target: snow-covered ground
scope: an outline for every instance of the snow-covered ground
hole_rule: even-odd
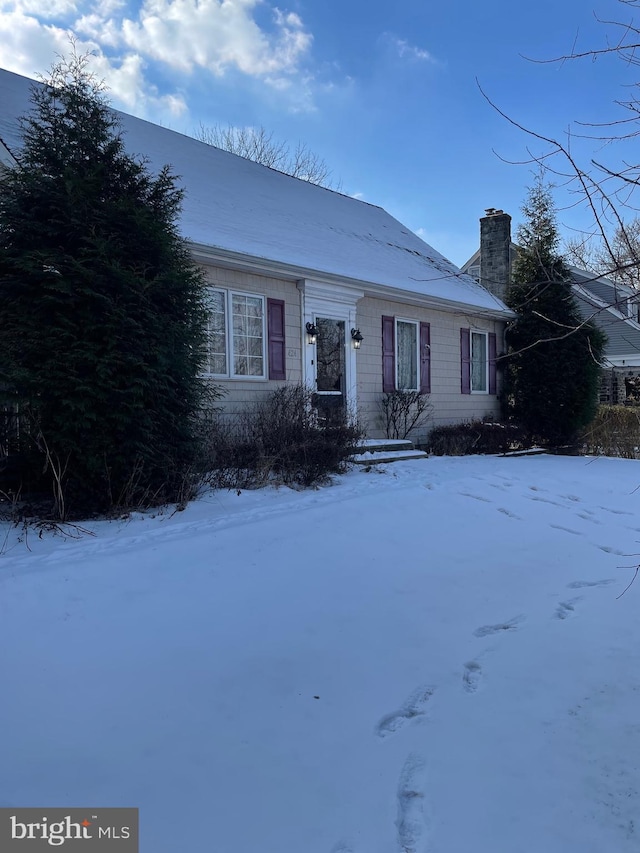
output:
[[[0,806],[139,806],[142,853],[601,853],[640,850],[640,580],[619,597],[632,577],[640,549],[640,462],[542,457],[443,459],[409,460],[371,471],[355,470],[321,490],[299,493],[286,489],[206,495],[183,512],[90,525],[95,534],[75,540],[30,534],[26,543],[9,531],[0,561]]]

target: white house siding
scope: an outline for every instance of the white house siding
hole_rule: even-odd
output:
[[[210,382],[224,390],[224,396],[215,404],[229,415],[240,413],[247,406],[255,403],[280,386],[300,382],[302,378],[300,307],[300,294],[294,282],[221,267],[205,266],[206,279],[210,284],[223,289],[259,295],[269,298],[285,301],[285,327],[286,381],[274,381],[267,379],[230,379],[211,377]]]
[[[431,392],[430,399],[433,409],[431,417],[426,427],[410,436],[415,442],[422,442],[434,426],[498,415],[500,410],[497,395],[479,394],[461,394],[460,328],[497,333],[497,352],[502,352],[504,323],[485,319],[469,314],[448,312],[412,306],[398,302],[366,297],[357,304],[357,320],[364,339],[357,358],[358,416],[372,438],[384,437],[380,422],[379,405],[382,395],[382,316],[391,316],[430,323],[431,349]],[[500,387],[500,372],[498,372],[498,390]]]

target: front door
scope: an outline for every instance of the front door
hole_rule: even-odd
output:
[[[329,420],[343,415],[346,401],[345,321],[323,317],[317,317],[315,321],[318,332],[316,350],[316,405],[321,418]]]

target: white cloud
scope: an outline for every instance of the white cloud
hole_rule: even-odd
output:
[[[158,121],[170,121],[185,112],[186,106],[183,99],[177,94],[160,95],[155,87],[146,82],[142,57],[129,53],[115,59],[108,58],[102,51],[99,44],[92,40],[76,39],[76,49],[79,54],[92,52],[91,69],[98,78],[105,80],[114,105],[143,116],[153,117]],[[43,23],[19,9],[6,13],[0,2],[0,67],[33,78],[47,71],[58,57],[69,53],[71,31],[62,27]]]
[[[47,69],[55,58],[56,53],[65,53],[70,45],[67,31],[56,26],[43,24],[33,16],[26,14],[19,8],[12,9],[8,8],[9,4],[0,3],[0,66],[8,70],[31,77]]]
[[[160,95],[156,87],[148,83],[144,74],[144,63],[140,56],[132,54],[125,55],[117,66],[100,52],[92,61],[91,68],[96,76],[105,80],[110,94],[117,95],[117,105],[125,111],[152,118],[156,121],[169,122],[173,119],[186,113],[188,108],[183,97],[176,93],[172,93]]]
[[[23,0],[18,4],[14,4],[27,14],[33,14],[37,15],[41,18],[50,19],[63,17],[75,12],[77,8],[76,0]]]
[[[403,39],[392,33],[387,32],[383,34],[383,38],[394,50],[400,58],[410,61],[419,61],[433,63],[437,63],[437,61],[430,52],[423,48],[411,44],[405,39]]]
[[[119,103],[126,109],[161,120],[167,115],[176,117],[187,108],[178,91],[161,96],[148,81],[147,63],[154,62],[189,75],[201,68],[219,77],[232,70],[259,79],[294,110],[313,109],[314,78],[301,67],[310,52],[313,38],[298,14],[267,6],[266,0],[144,0],[136,12],[122,0],[6,0],[0,0],[0,66],[31,77],[49,68],[57,55],[69,52],[69,32],[76,36],[78,52],[92,51],[96,57],[94,70],[103,77]],[[271,11],[271,22],[261,27],[256,20],[257,6]]]
[[[130,49],[185,72],[191,72],[196,67],[205,68],[220,76],[233,67],[250,76],[269,76],[275,80],[296,70],[298,63],[311,46],[312,36],[306,31],[300,18],[293,13],[285,14],[275,7],[273,11],[274,32],[267,32],[259,27],[252,14],[259,0],[146,0],[136,18],[124,18],[121,22],[121,37],[124,44]]]

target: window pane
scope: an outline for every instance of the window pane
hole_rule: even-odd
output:
[[[232,298],[234,374],[244,376],[264,376],[264,361],[263,357],[264,343],[264,315],[262,298],[238,294],[233,294]]]
[[[226,374],[227,370],[225,292],[210,289],[208,293],[208,303],[209,317],[207,335],[207,359],[204,365],[205,373]]]
[[[263,376],[263,362],[262,357],[256,358],[250,357],[248,361],[249,361],[249,375],[256,376]]]
[[[225,354],[221,355],[212,354],[210,359],[210,363],[209,372],[216,374],[226,374],[227,371],[226,356]]]
[[[252,336],[261,337],[262,333],[262,322],[261,318],[249,318],[248,327],[248,334]]]
[[[234,356],[234,373],[237,375],[248,375],[248,361],[246,357],[240,356]]]
[[[317,367],[316,376],[317,390],[320,391],[344,393],[345,363],[345,321],[328,318],[317,317],[315,321],[318,331],[316,350],[316,357]]]
[[[485,334],[477,333],[472,333],[471,350],[471,387],[473,391],[487,391],[487,338]]]
[[[260,298],[246,297],[245,296],[247,305],[247,313],[248,317],[253,318],[262,318],[262,301]]]
[[[418,390],[417,377],[417,324],[407,322],[397,321],[397,381],[399,390]]]

